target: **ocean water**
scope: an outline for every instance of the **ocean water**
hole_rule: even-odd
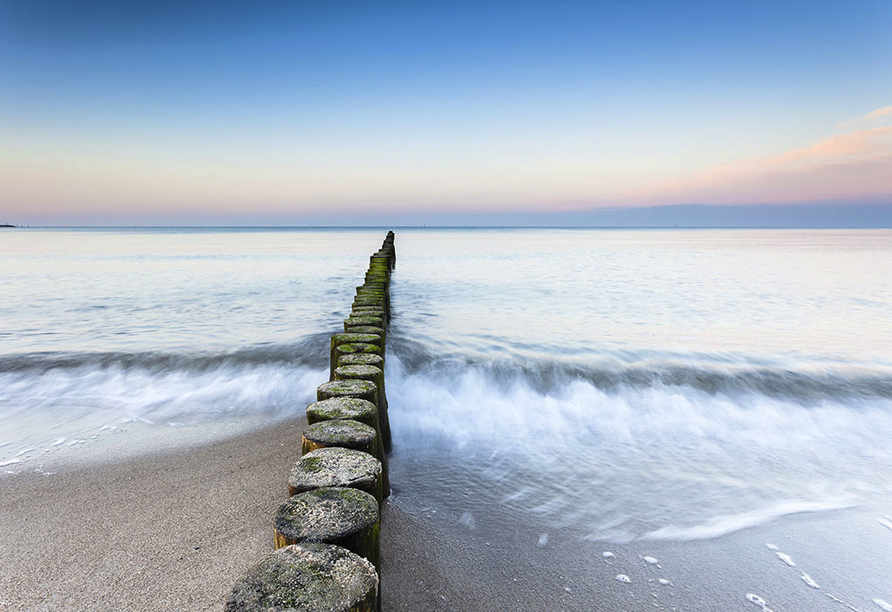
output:
[[[395,494],[407,507],[454,516],[469,529],[496,510],[507,521],[532,525],[544,534],[559,532],[584,541],[616,543],[713,539],[790,515],[869,506],[880,517],[892,498],[892,230],[707,230],[397,229],[398,266],[392,284],[393,319],[388,337],[388,393],[395,448],[392,465]],[[385,230],[35,229],[0,233],[3,294],[0,309],[0,479],[89,456],[91,446],[113,434],[122,453],[140,452],[136,431],[169,431],[172,445],[182,430],[199,430],[221,423],[250,426],[301,413],[327,374],[328,336],[339,329],[371,254],[382,240]]]

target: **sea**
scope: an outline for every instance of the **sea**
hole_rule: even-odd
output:
[[[420,519],[448,521],[461,533],[497,535],[500,525],[526,525],[532,549],[567,540],[592,548],[592,563],[612,563],[620,546],[692,546],[763,526],[856,513],[862,536],[892,549],[892,230],[423,228],[45,228],[1,230],[0,243],[0,480],[93,462],[123,460],[143,452],[179,449],[300,415],[328,374],[328,337],[339,330],[369,261],[388,229],[396,230],[397,265],[391,287],[393,315],[387,338],[387,388],[394,447],[391,463],[394,499]],[[881,564],[860,566],[876,582],[861,604],[830,592],[822,601],[831,609],[883,609],[892,594],[888,580],[889,557]],[[761,542],[758,547],[785,568],[800,572],[781,542]],[[754,589],[725,609],[771,609],[772,602]],[[801,588],[816,589],[796,572]],[[658,563],[641,554],[642,568]]]

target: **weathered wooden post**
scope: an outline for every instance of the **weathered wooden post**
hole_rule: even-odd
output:
[[[309,452],[300,459],[291,470],[288,482],[289,493],[291,496],[314,489],[326,487],[352,488],[364,491],[374,496],[380,506],[383,501],[382,468],[380,461],[367,453],[351,449],[336,447],[326,447]]]
[[[378,502],[372,495],[360,490],[348,488],[320,488],[304,492],[291,497],[278,508],[274,521],[275,548],[306,542],[319,542],[341,546],[369,560],[377,569],[380,564],[380,527]]]
[[[380,413],[375,403],[367,400],[343,396],[338,396],[308,405],[306,411],[307,421],[311,425],[324,421],[337,420],[352,420],[368,425],[374,429],[378,440],[376,456],[382,465],[382,489],[384,497],[389,497],[390,491],[388,463],[381,430]]]
[[[290,497],[279,509],[274,520],[276,549],[234,586],[225,606],[226,612],[374,612],[380,608],[380,578],[375,568],[380,564],[380,512],[383,499],[390,494],[386,453],[391,444],[384,375],[387,322],[391,319],[390,276],[397,263],[393,231],[388,232],[379,250],[371,255],[363,284],[357,287],[350,314],[344,322],[344,333],[332,335],[330,351],[330,381],[317,388],[317,401],[306,408],[308,425],[303,432],[301,459],[293,466],[288,483]]]
[[[378,453],[378,435],[374,428],[356,421],[344,419],[319,422],[309,426],[304,430],[302,438],[302,454],[306,454],[319,448],[334,447],[349,448],[365,452],[375,457]]]
[[[338,356],[337,351],[337,347],[342,344],[354,344],[358,343],[371,344],[379,347],[378,354],[383,354],[384,343],[382,334],[356,333],[343,333],[341,334],[336,334],[331,337],[330,374],[330,380],[334,380],[334,370],[336,366]]]
[[[378,409],[378,414],[385,452],[389,452],[392,447],[385,389],[384,373],[381,368],[370,365],[347,365],[336,367],[335,372],[335,381],[367,381],[373,383],[377,389],[377,397],[375,403]]]
[[[310,612],[377,612],[379,579],[375,567],[370,561],[340,546],[318,543],[306,543],[281,548],[266,557],[234,585],[225,605],[224,612],[269,612],[295,610]]]

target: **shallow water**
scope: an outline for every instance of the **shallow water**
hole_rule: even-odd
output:
[[[862,506],[880,508],[892,491],[892,231],[682,230],[404,230],[397,232],[398,266],[393,285],[394,318],[388,340],[388,390],[395,444],[394,483],[403,504],[421,511],[444,509],[466,528],[495,509],[508,520],[599,542],[711,539],[793,514]],[[281,418],[301,411],[325,377],[328,334],[338,329],[382,230],[18,230],[0,235],[0,266],[4,271],[0,367],[0,462],[5,473],[36,469],[49,457],[84,448],[110,432],[140,427],[197,428],[207,424]]]
[[[394,284],[393,301],[399,307],[390,336],[389,391],[397,450],[414,462],[403,474],[405,495],[425,506],[451,508],[469,518],[496,505],[515,519],[601,541],[708,539],[771,521],[783,515],[846,508],[888,498],[892,490],[892,278],[892,231],[665,231],[519,230],[401,234],[399,280]]]
[[[82,456],[92,440],[138,426],[162,427],[209,426],[222,421],[258,422],[257,417],[275,419],[301,412],[328,370],[327,350],[330,333],[339,328],[371,252],[379,247],[382,231],[296,231],[185,229],[77,229],[73,230],[14,230],[0,234],[0,268],[3,272],[4,294],[0,307],[0,462],[6,471],[21,471],[62,452],[71,444]]]

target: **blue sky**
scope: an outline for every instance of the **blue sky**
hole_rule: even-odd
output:
[[[689,204],[734,205],[892,204],[892,100],[892,2],[839,3],[591,2],[270,3],[200,2],[60,2],[4,0],[0,14],[0,220],[39,223],[303,222],[382,213],[393,219],[488,217],[509,223],[520,216]]]

